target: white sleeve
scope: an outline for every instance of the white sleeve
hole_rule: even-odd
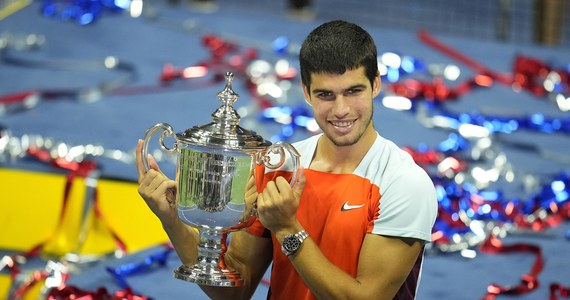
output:
[[[386,185],[383,186],[381,197],[379,203],[379,217],[375,221],[372,233],[381,235],[416,238],[427,242],[431,242],[431,232],[437,216],[437,210],[438,208],[434,184],[425,171],[416,165],[407,167],[401,172]]]

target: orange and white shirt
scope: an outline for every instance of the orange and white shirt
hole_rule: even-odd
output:
[[[431,241],[431,231],[437,215],[437,202],[433,183],[424,170],[415,164],[410,155],[388,140],[378,135],[374,143],[358,166],[352,174],[332,174],[309,169],[320,135],[317,135],[293,144],[301,156],[300,163],[305,169],[306,182],[297,212],[297,219],[326,257],[335,265],[352,276],[356,278],[359,254],[366,233],[419,239],[427,243]],[[281,247],[273,235],[273,262],[268,299],[316,299],[305,285],[286,256],[281,251]],[[419,281],[423,250],[413,270],[400,290],[396,299],[413,299]],[[292,163],[288,163],[278,171],[274,171],[265,174],[265,181],[274,179],[277,174],[288,178],[292,177],[291,168]],[[268,236],[268,232],[258,220],[247,231],[258,236]]]

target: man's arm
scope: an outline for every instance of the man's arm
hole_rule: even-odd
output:
[[[138,192],[151,210],[159,219],[182,263],[190,266],[196,262],[199,237],[197,231],[179,219],[176,206],[168,204],[176,199],[172,191],[176,189],[176,183],[163,174],[155,160],[149,155],[148,160],[150,169],[146,172],[142,160],[143,141],[141,140],[137,143],[136,160],[139,186]],[[212,299],[246,299],[251,297],[269,264],[272,256],[272,244],[271,239],[257,237],[244,231],[232,233],[231,241],[225,256],[227,266],[240,272],[245,282],[244,287],[234,288],[200,286]],[[246,195],[249,201],[256,198],[256,193]],[[249,186],[256,186],[248,182]]]
[[[329,261],[316,244],[310,237],[305,240],[299,250],[289,257],[296,270],[312,293],[319,299],[392,299],[403,283],[413,267],[422,248],[423,242],[417,239],[390,237],[373,234],[367,234],[362,245],[358,265],[356,279],[348,274]],[[304,230],[295,215],[305,182],[304,172],[300,172],[296,185],[292,189],[286,180],[281,177],[277,178],[275,182],[269,182],[265,190],[260,195],[258,199],[258,211],[261,222],[265,227],[275,233],[276,239],[282,244],[285,236]]]
[[[231,234],[230,245],[224,257],[226,264],[233,269],[239,272],[244,280],[244,286],[238,287],[224,288],[207,286],[200,286],[205,293],[212,299],[250,299],[255,291],[270,263],[272,259],[272,242],[271,238],[258,237],[245,231],[239,231]]]
[[[360,252],[357,276],[353,278],[330,262],[322,253],[316,244],[310,238],[306,239],[302,246],[290,259],[295,268],[313,294],[320,299],[393,299],[413,267],[421,251],[423,242],[415,239],[382,236],[368,233],[365,238]]]
[[[169,203],[175,200],[175,195],[176,183],[163,174],[155,160],[149,155],[148,160],[150,169],[146,172],[142,159],[143,141],[139,140],[137,144],[136,157],[136,164],[138,175],[138,192],[152,212],[157,216],[182,262],[190,265],[195,262],[197,255],[197,248],[198,236],[197,232],[187,225],[182,222],[178,217],[177,208]]]

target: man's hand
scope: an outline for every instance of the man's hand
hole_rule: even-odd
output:
[[[296,218],[296,212],[299,205],[299,201],[306,182],[303,168],[301,167],[296,181],[292,188],[289,182],[282,177],[278,177],[273,181],[268,182],[263,192],[258,195],[257,205],[258,217],[265,228],[276,234],[281,231],[285,231],[290,233],[295,232],[300,226]]]
[[[139,140],[137,144],[136,155],[136,163],[138,174],[138,184],[139,182],[138,192],[152,211],[161,221],[164,226],[168,226],[170,222],[174,222],[178,220],[175,204],[176,183],[163,174],[153,157],[149,155],[148,158],[150,169],[146,172],[142,158],[143,141]]]
[[[254,172],[254,170],[252,170],[249,176],[245,189],[244,199],[245,201],[245,208],[240,218],[240,222],[244,222],[246,221],[255,214],[257,203],[257,199],[258,195],[256,182]]]

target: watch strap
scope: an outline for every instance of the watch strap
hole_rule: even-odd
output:
[[[309,237],[308,233],[304,230],[302,230],[296,233],[295,234],[296,237],[298,237],[301,243],[307,238]]]

